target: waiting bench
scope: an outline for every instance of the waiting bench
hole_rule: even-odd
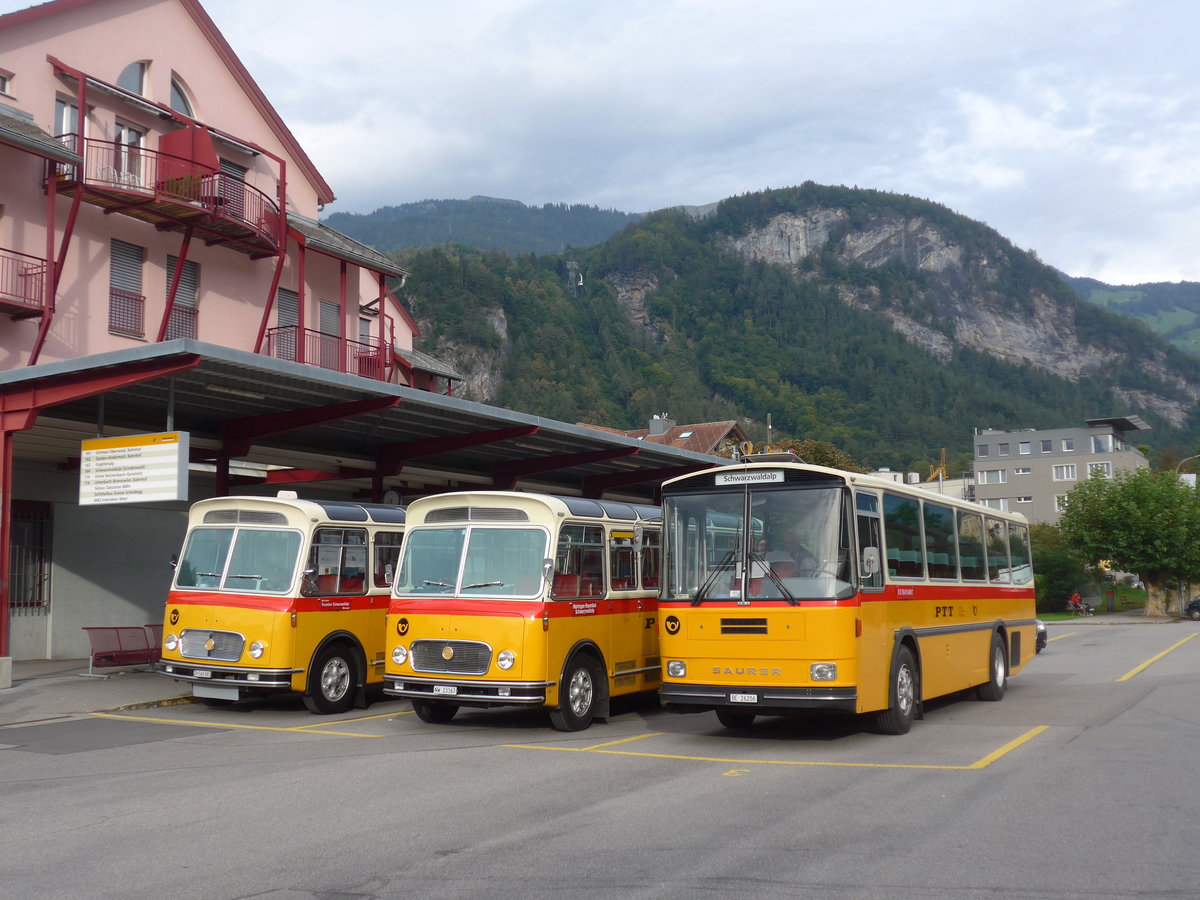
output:
[[[108,678],[107,674],[94,672],[96,668],[105,668],[146,665],[153,666],[160,657],[161,639],[161,624],[140,626],[83,626],[82,630],[87,634],[90,646],[89,669],[87,673],[79,673],[83,677]]]

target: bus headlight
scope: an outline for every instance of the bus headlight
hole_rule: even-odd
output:
[[[686,677],[687,671],[687,667],[685,661],[675,660],[670,660],[667,664],[667,674],[671,677],[679,678]]]
[[[397,645],[392,652],[392,661],[397,665],[402,665],[406,662],[408,654],[407,648],[402,645]]]
[[[501,650],[497,657],[497,663],[498,667],[504,670],[510,669],[513,665],[515,661],[515,654],[510,650]]]
[[[173,634],[168,634],[164,642],[164,646],[166,650],[173,651],[179,646],[179,639],[177,635]]]
[[[810,666],[810,678],[814,681],[830,681],[837,680],[838,674],[837,665],[834,663],[815,663]]]
[[[249,654],[253,659],[257,659],[261,658],[265,650],[266,646],[262,641],[253,641],[249,648]]]

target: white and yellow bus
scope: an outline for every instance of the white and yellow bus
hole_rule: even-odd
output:
[[[311,712],[327,715],[365,704],[366,687],[383,682],[385,624],[390,588],[403,537],[405,518],[403,507],[340,501],[298,499],[294,492],[281,491],[277,497],[223,497],[196,502],[191,508],[188,528],[164,614],[161,674],[191,683],[194,695],[211,703],[230,702],[255,694],[288,691],[300,693]]]
[[[612,697],[656,689],[661,679],[656,626],[660,549],[660,515],[657,507],[599,500],[510,492],[463,492],[416,499],[407,508],[407,531],[387,621],[389,655],[385,666],[385,693],[410,699],[418,716],[426,722],[448,722],[460,707],[548,706],[553,726],[564,731],[584,730],[596,716],[606,717]]]
[[[756,716],[785,714],[798,710],[832,710],[871,715],[882,733],[903,734],[922,713],[922,701],[974,688],[982,699],[1000,700],[1010,677],[1036,654],[1035,602],[1028,527],[1025,518],[883,479],[800,463],[795,455],[775,453],[677,478],[662,485],[665,581],[660,599],[661,649],[665,669],[659,695],[669,712],[715,711],[723,726],[747,728]]]

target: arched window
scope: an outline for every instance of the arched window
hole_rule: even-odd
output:
[[[145,60],[131,63],[122,71],[117,80],[117,86],[132,93],[143,96],[145,92],[145,77],[148,65]]]
[[[190,99],[189,93],[182,81],[176,74],[171,77],[170,92],[170,106],[173,110],[189,117],[194,117],[193,105]]]

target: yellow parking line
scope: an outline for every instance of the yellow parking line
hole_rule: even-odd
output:
[[[639,735],[619,740],[607,742],[582,749],[591,750],[598,750],[647,738],[661,735],[663,733],[646,733],[648,734]]]
[[[1077,632],[1071,632],[1066,634],[1058,635],[1048,639],[1048,642],[1058,640],[1067,637],[1074,636]]]
[[[405,715],[413,715],[413,710],[409,709],[383,714],[357,717],[343,720],[339,720],[339,724],[363,722],[378,719],[387,719]],[[295,726],[289,730],[301,731],[307,729],[317,729],[322,727],[323,723],[319,721],[311,724],[299,726]]]
[[[1048,729],[1050,726],[1038,726],[970,765],[948,765],[789,760],[756,759],[641,752],[607,749],[611,744],[624,743],[620,741],[584,748],[527,744],[512,744],[500,745],[510,749],[519,749],[587,753],[591,752],[611,755],[684,761],[711,762],[733,765],[803,766],[816,767],[837,767],[879,769],[905,769],[959,771],[973,771],[985,768]],[[659,733],[640,736],[647,737],[659,736]]]
[[[1194,632],[1170,647],[1121,676],[1117,681],[1122,682],[1126,681],[1143,671],[1155,662],[1161,659],[1191,639],[1196,637],[1197,633]]]
[[[378,738],[384,735],[364,734],[326,730],[311,730],[313,726],[280,727],[199,721],[110,714],[106,713],[89,713],[92,717],[146,722],[160,724],[171,724],[194,727],[300,733],[361,738]]]

